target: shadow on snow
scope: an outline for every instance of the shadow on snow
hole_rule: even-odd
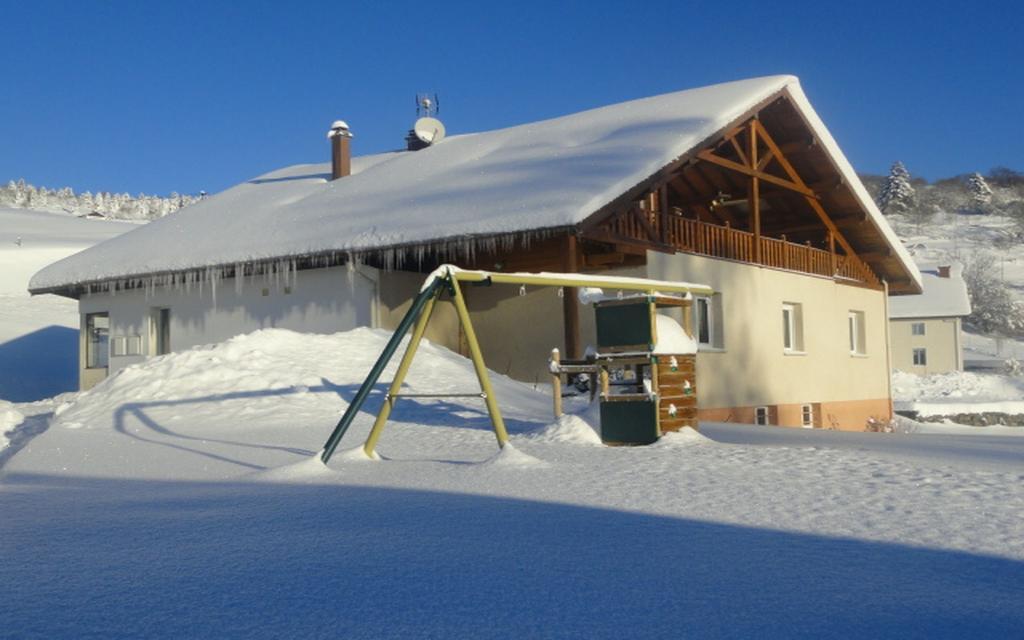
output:
[[[429,638],[474,637],[866,637],[1009,637],[1024,631],[1024,563],[983,556],[573,506],[471,495],[333,485],[228,484],[105,480],[16,475],[8,477],[0,497],[0,535],[4,548],[0,584],[8,585],[4,633],[19,637],[91,637],[95,636]]]

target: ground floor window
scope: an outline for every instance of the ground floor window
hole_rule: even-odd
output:
[[[922,366],[927,365],[927,354],[925,348],[913,348],[913,364]]]
[[[107,368],[109,361],[109,338],[110,326],[108,312],[85,314],[85,360],[87,368],[94,369]]]
[[[170,326],[171,320],[169,308],[152,308],[150,314],[150,329],[151,351],[153,355],[162,355],[170,353],[171,349],[170,340]]]
[[[770,417],[769,407],[755,407],[755,423],[758,425],[770,425]]]
[[[802,422],[802,426],[807,427],[814,427],[814,416],[813,405],[809,404],[805,404],[801,406]]]

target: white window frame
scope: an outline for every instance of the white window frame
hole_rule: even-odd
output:
[[[922,347],[918,348],[913,348],[912,353],[912,361],[915,366],[927,366],[927,349]]]
[[[926,322],[912,322],[911,325],[911,336],[922,336],[926,335]]]
[[[770,408],[767,406],[755,407],[755,424],[761,426],[770,426]]]
[[[84,324],[85,356],[85,369],[109,369],[110,345],[110,312],[95,312],[85,314]],[[104,318],[106,322],[106,327],[95,327],[97,318]],[[93,339],[92,333],[96,333],[96,340]]]
[[[789,354],[804,354],[802,323],[802,307],[801,303],[787,302],[782,303],[783,327],[783,352]],[[787,345],[787,336],[789,339]]]
[[[814,408],[812,404],[803,404],[801,407],[801,418],[802,426],[806,428],[813,428],[814,424]]]
[[[848,314],[849,349],[851,355],[866,355],[866,335],[864,315],[864,311],[854,310],[850,310]]]
[[[713,347],[715,343],[714,320],[714,311],[711,297],[706,296],[699,296],[694,298],[694,332],[698,345],[706,347]],[[702,327],[706,330],[707,336],[707,340],[701,339]],[[705,322],[701,322],[701,306],[706,314]]]

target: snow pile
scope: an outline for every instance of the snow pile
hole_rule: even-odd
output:
[[[691,427],[685,426],[674,432],[665,433],[655,446],[670,448],[677,448],[708,444],[714,442]]]
[[[8,445],[9,441],[6,434],[17,426],[23,421],[24,417],[11,403],[0,400],[0,451]]]
[[[534,442],[565,443],[577,445],[602,445],[598,431],[599,415],[597,411],[598,405],[594,402],[593,411],[589,410],[582,414],[564,414],[541,430],[525,436]]]
[[[657,341],[653,353],[658,354],[697,354],[697,343],[695,339],[687,334],[681,325],[672,318],[662,314],[656,314],[656,323]]]
[[[1024,379],[992,373],[960,372],[956,371],[921,376],[896,370],[893,374],[893,393],[895,409],[901,411],[914,411],[923,417],[964,413],[993,412],[1015,414],[1024,414]]]
[[[294,455],[313,456],[320,448],[392,335],[388,331],[363,328],[332,335],[303,334],[283,329],[264,329],[223,342],[150,359],[120,371],[59,407],[46,437],[32,442],[18,458],[29,461],[42,440],[52,436],[67,443],[44,466],[66,473],[105,476],[125,474],[146,477],[223,477],[281,466]],[[389,440],[404,422],[489,432],[491,424],[482,400],[412,399],[399,400],[381,444],[386,454]],[[426,340],[420,347],[403,389],[421,393],[475,393],[479,387],[470,361]],[[550,410],[550,397],[499,374],[490,374],[499,402],[511,404],[505,417],[511,432],[535,430],[541,424],[523,421],[521,408]],[[400,358],[394,357],[342,446],[351,447],[362,441]],[[419,428],[409,438],[423,441],[424,450],[443,449],[448,443],[433,437],[435,429]],[[481,460],[494,453],[493,442],[476,450]]]
[[[528,468],[541,468],[549,466],[546,462],[523,452],[510,443],[506,443],[501,449],[490,458],[480,463],[476,466],[483,467],[492,467],[517,469]]]

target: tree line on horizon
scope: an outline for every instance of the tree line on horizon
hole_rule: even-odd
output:
[[[167,197],[143,194],[132,196],[126,193],[90,192],[75,193],[70,187],[55,189],[34,186],[23,179],[10,181],[0,188],[0,207],[57,212],[61,211],[79,216],[96,215],[111,219],[130,220],[151,220],[162,217],[203,199],[206,194],[190,195],[173,192]]]
[[[1024,174],[1004,167],[994,168],[984,175],[977,172],[939,180],[933,183],[912,176],[901,161],[893,164],[888,176],[861,176],[884,215],[913,224],[921,234],[921,227],[939,215],[1001,217],[1010,222],[1011,232],[993,240],[993,248],[1004,251],[1024,240]],[[1024,305],[1014,295],[1005,279],[1000,276],[996,256],[990,251],[975,251],[966,255],[956,256],[964,265],[963,275],[971,301],[972,313],[964,320],[967,326],[983,334],[1017,338],[1024,337]]]

